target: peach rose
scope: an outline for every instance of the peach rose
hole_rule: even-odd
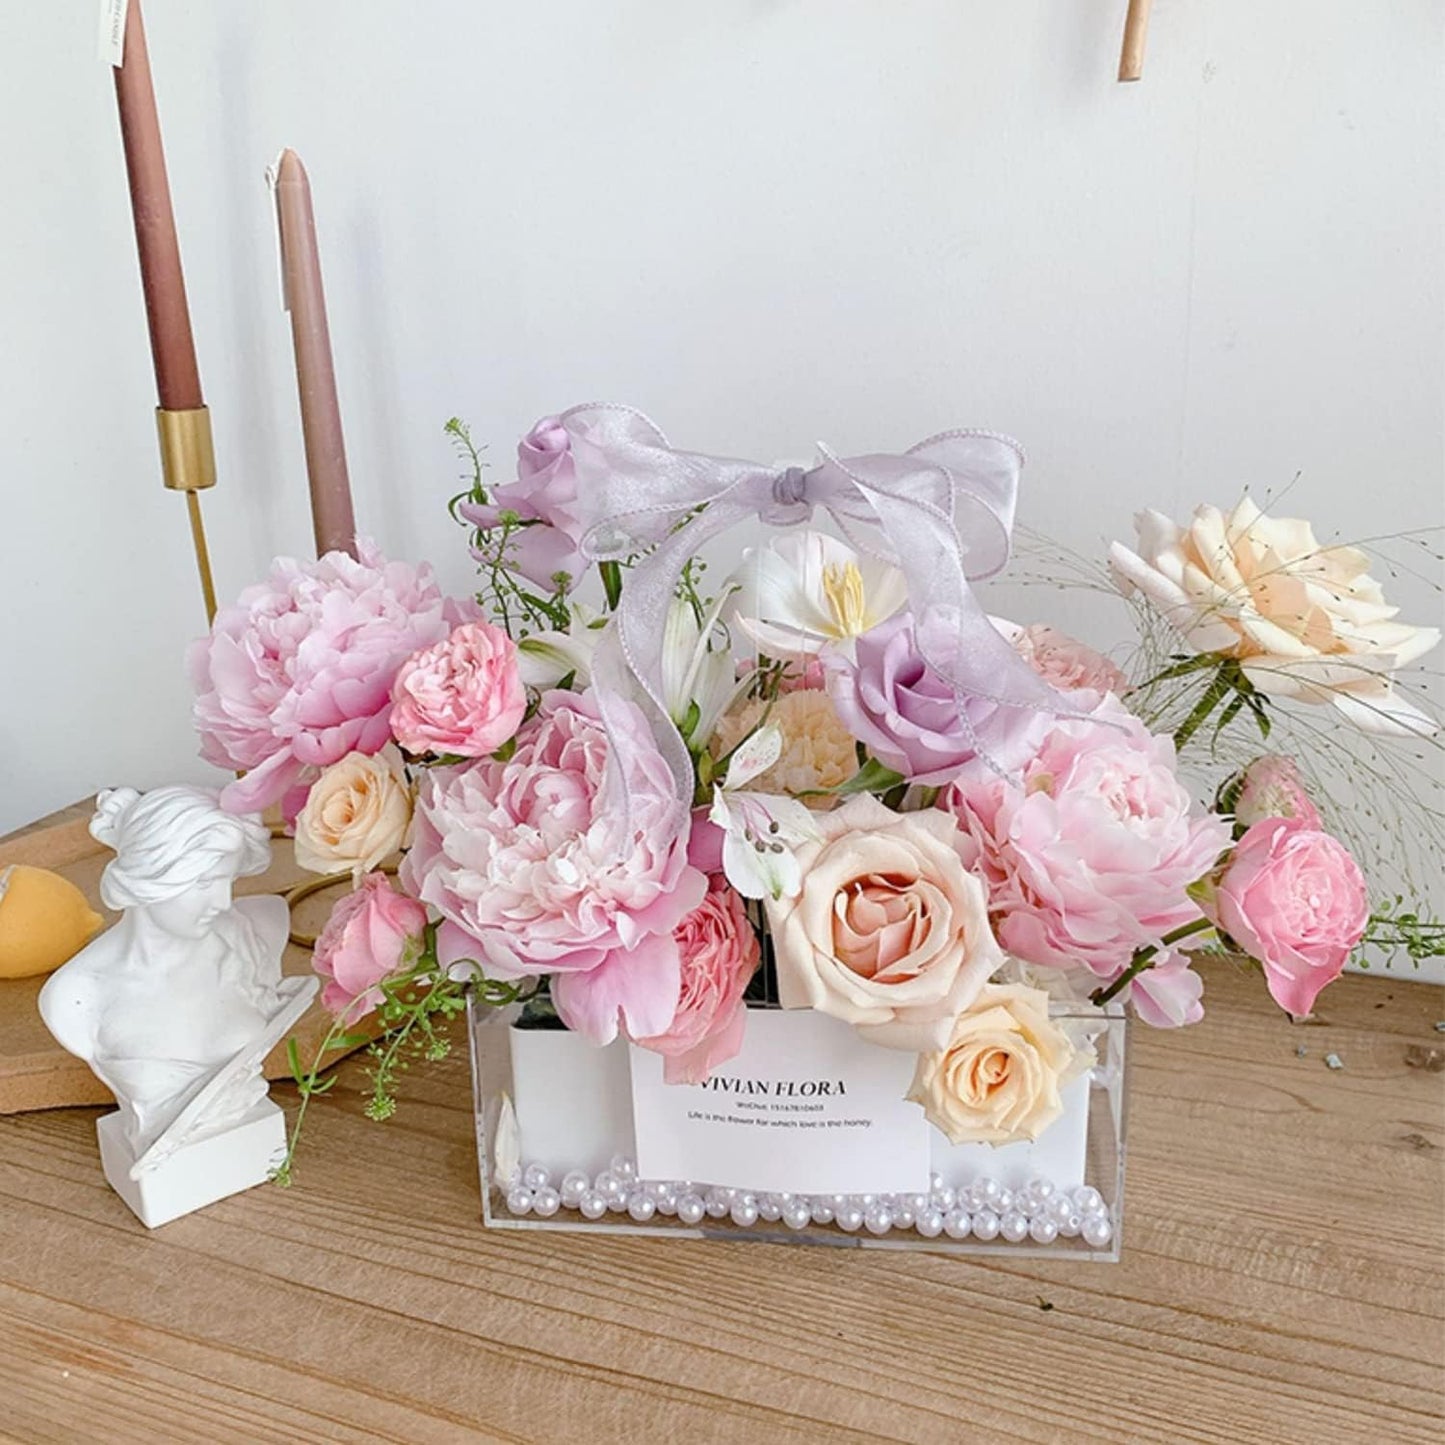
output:
[[[1062,1113],[1061,1086],[1070,1075],[1078,1054],[1064,1030],[1048,1018],[1049,997],[1043,990],[1012,984],[984,986],[971,1007],[954,1021],[951,1036],[940,1051],[921,1054],[908,1098],[922,1106],[929,1121],[954,1144],[983,1143],[998,1145],[1035,1138]]]
[[[748,784],[751,789],[764,793],[798,794],[837,787],[851,778],[858,768],[855,740],[825,692],[805,689],[787,692],[771,703],[753,702],[718,723],[716,747],[719,754],[729,751],[758,728],[765,718],[781,730],[783,746],[778,760]]]
[[[1005,961],[988,925],[984,885],[964,867],[959,851],[962,839],[953,818],[939,811],[898,814],[865,794],[814,818],[819,836],[796,847],[803,883],[795,897],[766,901],[776,955],[780,1002],[784,1008],[813,1008],[847,1021],[871,1042],[912,1051],[939,1049],[946,1043],[954,1018],[972,1002],[987,979]]]
[[[390,744],[371,757],[355,751],[325,769],[312,786],[295,824],[295,858],[300,865],[319,874],[349,870],[358,877],[401,847],[412,815],[412,798],[398,751]]]

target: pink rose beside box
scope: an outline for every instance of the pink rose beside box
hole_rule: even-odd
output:
[[[388,1118],[400,1069],[447,1051],[446,1019],[468,1007],[486,1221],[494,1226],[635,1229],[979,1250],[1046,1249],[1115,1258],[1121,1220],[1126,1022],[1181,1028],[1204,1014],[1201,950],[1248,954],[1277,1004],[1299,1016],[1367,939],[1430,947],[1440,925],[1372,911],[1364,877],[1286,755],[1267,753],[1199,797],[1179,767],[1179,751],[1233,727],[1269,733],[1280,707],[1328,703],[1381,738],[1423,736],[1436,722],[1403,698],[1395,671],[1435,638],[1384,617],[1354,628],[1336,583],[1380,604],[1361,552],[1315,545],[1307,527],[1237,508],[1224,551],[1204,557],[1224,520],[1206,507],[1185,531],[1147,513],[1141,554],[1113,549],[1122,587],[1146,597],[1180,649],[1139,677],[1044,623],[1024,627],[989,616],[972,589],[1006,562],[1022,452],[992,432],[947,431],[909,449],[778,467],[674,450],[652,422],[629,408],[594,404],[543,420],[519,446],[517,477],[453,499],[481,574],[475,599],[445,601],[427,571],[387,562],[371,547],[304,566],[286,561],[223,613],[191,658],[205,756],[248,773],[226,793],[236,808],[280,801],[295,825],[299,861],[353,879],[315,951],[339,1038],[370,1008],[383,1014],[368,1112]],[[713,582],[699,554],[732,526],[760,519],[779,531]],[[326,1045],[297,1082],[318,1093]],[[1265,556],[1279,564],[1252,593],[1248,579]],[[402,849],[396,886],[376,870]]]

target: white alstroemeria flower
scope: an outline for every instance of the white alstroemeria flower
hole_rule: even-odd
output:
[[[571,621],[567,631],[550,630],[533,633],[517,643],[519,672],[525,685],[543,692],[553,687],[570,674],[575,674],[574,686],[580,690],[590,684],[592,659],[601,637],[605,621],[596,611],[581,603],[569,603],[568,610]]]
[[[737,791],[717,786],[708,819],[724,831],[723,868],[728,882],[744,897],[753,899],[794,897],[802,888],[801,867],[793,851],[798,844],[819,837],[810,812],[801,803],[786,797]]]
[[[689,602],[675,597],[670,605],[665,627],[662,666],[663,693],[669,715],[683,733],[685,741],[695,750],[705,746],[720,719],[750,682],[749,678],[738,679],[735,661],[717,622],[734,589],[727,585],[699,621]]]
[[[830,646],[851,647],[852,640],[891,617],[907,603],[907,585],[899,568],[860,554],[841,541],[826,534],[807,530],[785,535],[749,552],[732,579],[738,590],[729,614],[765,655],[778,658],[806,658]]]

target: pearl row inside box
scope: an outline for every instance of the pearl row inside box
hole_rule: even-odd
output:
[[[762,1193],[701,1183],[639,1179],[632,1159],[618,1155],[595,1177],[576,1169],[555,1180],[547,1169],[534,1162],[519,1170],[504,1190],[507,1210],[513,1215],[549,1218],[566,1208],[592,1221],[613,1213],[643,1225],[660,1216],[677,1219],[682,1225],[699,1226],[706,1219],[727,1220],[740,1229],[780,1223],[791,1230],[830,1225],[848,1234],[862,1230],[876,1236],[907,1230],[924,1237],[1043,1244],[1076,1237],[1092,1248],[1104,1248],[1113,1237],[1114,1224],[1106,1201],[1092,1185],[1060,1190],[1046,1179],[1037,1179],[1014,1191],[991,1179],[983,1179],[957,1190],[935,1173],[928,1193],[862,1195]]]

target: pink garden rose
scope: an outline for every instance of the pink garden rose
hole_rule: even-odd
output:
[[[1022,769],[1022,785],[1002,779],[981,764],[971,764],[942,801],[954,811],[971,842],[969,860],[986,882],[1000,942],[1005,951],[1036,965],[1064,968],[1080,963],[1106,982],[1128,965],[1135,950],[1202,916],[1185,889],[1209,873],[1229,843],[1229,826],[1219,817],[1199,814],[1176,774],[1174,747],[1169,737],[1155,737],[1114,698],[1105,698],[1086,719],[1057,719]]]
[[[1209,906],[1214,921],[1264,967],[1267,986],[1276,1003],[1295,1016],[1309,1014],[1320,991],[1339,976],[1351,952],[1363,936],[1369,920],[1369,902],[1365,881],[1355,860],[1338,840],[1298,819],[1267,818],[1251,826],[1235,848]]]
[[[928,666],[921,655],[911,617],[905,613],[892,617],[856,639],[854,659],[835,651],[824,655],[828,689],[837,712],[852,733],[877,760],[915,783],[940,785],[953,779],[982,749],[997,766],[1008,770],[1020,764],[1043,728],[1038,713],[1004,706],[982,699],[968,699],[961,709],[955,691]]]
[[[674,781],[639,708],[622,703],[615,740],[625,762],[627,789],[626,828],[602,786],[610,746],[592,693],[545,693],[538,712],[518,733],[515,753],[504,763],[489,757],[467,766],[429,769],[418,794],[413,845],[401,868],[405,887],[448,919],[446,952],[477,958],[492,977],[552,975],[552,997],[564,1023],[601,1044],[616,1036],[620,1020],[633,1038],[667,1032],[678,1006],[682,973],[674,930],[704,899],[707,878],[687,862],[687,835],[677,830]]]
[[[313,968],[325,980],[320,1001],[330,1012],[353,1023],[374,1009],[384,1000],[379,984],[401,968],[410,950],[418,944],[428,919],[424,906],[394,890],[383,873],[369,873],[358,888],[341,899],[334,907],[316,943],[313,956]]]
[[[457,511],[479,528],[488,529],[499,525],[503,511],[510,511],[529,524],[518,530],[510,541],[511,557],[520,572],[538,585],[551,590],[556,573],[566,572],[575,582],[588,565],[578,549],[584,527],[577,507],[578,493],[569,432],[556,416],[541,419],[518,445],[518,479],[492,487],[490,504],[462,503]]]
[[[1320,815],[1307,793],[1295,763],[1287,757],[1267,754],[1255,759],[1245,768],[1234,808],[1235,822],[1246,829],[1265,818],[1294,818],[1315,830],[1323,828]]]
[[[513,736],[526,711],[526,694],[518,667],[516,645],[505,631],[483,620],[458,625],[447,639],[410,657],[402,666],[393,684],[390,724],[397,741],[411,753],[436,752],[474,758],[492,753]]]
[[[1036,673],[1061,692],[1090,691],[1101,695],[1110,692],[1121,695],[1128,685],[1125,675],[1109,658],[1083,643],[1046,625],[1031,625],[1020,630],[1013,640],[1015,648]]]
[[[664,1075],[666,1083],[703,1083],[715,1067],[735,1056],[742,1046],[746,1017],[743,995],[761,957],[758,938],[748,918],[742,898],[720,877],[713,877],[702,903],[678,925],[673,934],[680,950],[681,992],[674,1017],[666,1032],[635,1040],[640,1046],[664,1055]]]
[[[258,811],[282,798],[308,776],[352,752],[375,754],[390,740],[390,690],[398,669],[411,654],[442,640],[450,630],[446,604],[429,567],[389,562],[368,542],[358,540],[359,561],[338,550],[310,563],[278,558],[266,581],[246,589],[235,604],[218,611],[210,635],[192,645],[187,660],[197,696],[193,712],[205,760],[228,770],[248,769],[247,776],[222,789],[221,805],[234,812]]]

